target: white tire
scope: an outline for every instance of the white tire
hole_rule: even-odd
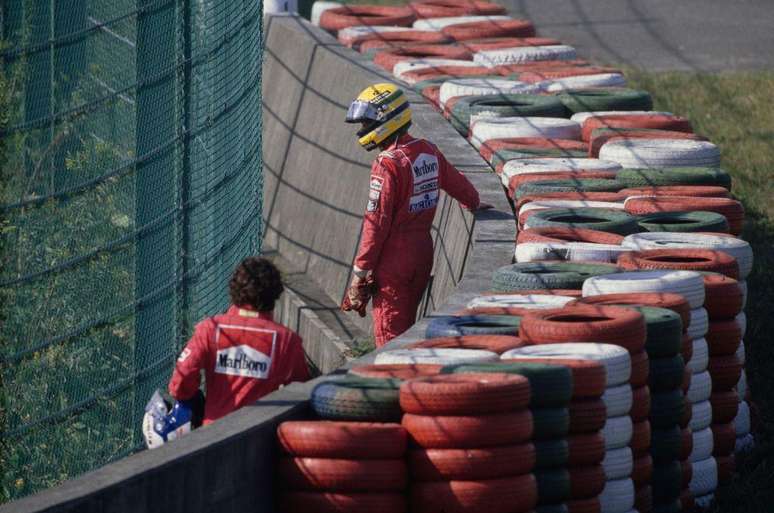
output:
[[[714,493],[710,493],[703,495],[694,497],[694,501],[695,511],[705,511],[709,509],[714,499]]]
[[[742,304],[742,308],[744,309],[746,308],[748,293],[748,289],[746,280],[741,280],[740,282],[739,280],[739,285],[742,290],[743,299]]]
[[[492,15],[488,16],[484,15],[471,15],[469,16],[445,17],[421,19],[414,22],[412,28],[422,30],[439,30],[448,26],[467,23],[489,21],[493,21],[511,19],[511,17],[506,15]]]
[[[670,112],[658,111],[589,111],[585,112],[580,112],[574,114],[569,118],[582,124],[588,119],[592,117],[630,115],[650,116],[663,115],[667,115],[669,116],[674,115]]]
[[[710,426],[712,418],[712,409],[710,401],[702,401],[700,402],[691,404],[692,412],[692,417],[689,425],[692,431],[700,431]]]
[[[742,340],[735,354],[737,358],[743,366],[746,362],[746,351],[744,343],[744,341]]]
[[[712,430],[710,427],[697,431],[693,431],[692,435],[693,439],[693,447],[689,459],[692,463],[706,459],[712,456],[714,448],[714,439]]]
[[[692,356],[686,366],[694,375],[706,371],[708,367],[709,359],[709,349],[707,341],[703,338],[702,338],[692,340],[693,345]]]
[[[692,403],[697,403],[709,400],[711,396],[712,388],[712,382],[711,377],[708,371],[692,374],[691,381],[687,394],[688,399]]]
[[[631,448],[626,447],[606,451],[602,464],[607,480],[612,480],[626,478],[631,476],[633,469],[633,454]]]
[[[718,482],[717,469],[717,465],[713,456],[708,458],[692,463],[693,471],[689,487],[694,496],[702,496],[714,492],[717,487]]]
[[[601,398],[605,404],[608,417],[615,417],[628,415],[633,405],[633,393],[630,385],[628,383],[611,387],[607,387]]]
[[[703,338],[707,334],[709,327],[709,319],[707,310],[702,307],[697,308],[692,308],[690,312],[690,321],[686,333],[693,339]]]
[[[577,172],[582,171],[603,171],[616,173],[623,169],[621,165],[615,162],[592,158],[550,157],[542,158],[531,158],[512,160],[507,162],[504,166],[504,174],[507,167],[510,176],[539,173],[573,171]]]
[[[460,78],[445,81],[440,87],[439,96],[440,104],[445,105],[452,98],[462,96],[479,96],[507,94],[526,94],[537,93],[541,91],[541,87],[539,85],[513,80],[493,78]],[[487,117],[495,117],[491,115]]]
[[[737,437],[740,437],[750,433],[751,427],[750,411],[749,404],[744,400],[740,400],[738,412],[733,422],[735,427]]]
[[[492,139],[519,137],[537,137],[579,140],[581,131],[579,124],[563,118],[539,117],[503,117],[499,118],[489,118],[471,123],[471,142],[476,149],[480,149],[481,145],[486,141]]]
[[[471,61],[450,59],[434,58],[417,58],[398,62],[393,68],[393,75],[398,78],[402,79],[403,75],[411,71],[416,71],[431,68],[445,66],[470,67],[477,66]]]
[[[635,499],[635,493],[633,481],[630,479],[619,479],[617,480],[611,480],[606,482],[605,487],[599,496],[600,508],[600,513],[627,513],[633,508]]]
[[[598,262],[616,262],[619,255],[628,251],[619,246],[613,245],[575,242],[560,243],[545,242],[517,243],[515,251],[515,258],[518,263],[550,260]]]
[[[603,73],[599,74],[573,76],[555,79],[551,80],[544,89],[549,92],[562,92],[568,90],[572,90],[607,87],[625,87],[627,83],[625,77],[619,73]]]
[[[557,208],[600,208],[618,210],[623,210],[623,204],[616,202],[600,201],[578,200],[535,200],[523,205],[519,211],[519,215],[532,210],[537,210]],[[623,248],[624,251],[631,252],[631,248]]]
[[[747,434],[736,438],[735,447],[735,453],[750,451],[755,445],[755,441],[754,436],[751,432]]]
[[[566,45],[549,45],[547,46],[528,46],[488,50],[480,51],[474,54],[473,61],[480,65],[491,67],[508,64],[518,64],[528,62],[548,60],[571,60],[577,58],[577,53],[574,47]]]
[[[564,296],[536,295],[505,294],[501,295],[478,296],[467,303],[467,308],[486,307],[513,307],[535,309],[544,309],[561,308],[576,298]]]
[[[631,375],[631,359],[627,350],[617,345],[594,343],[558,343],[529,346],[510,350],[501,355],[501,359],[505,360],[512,359],[526,358],[583,359],[599,361],[605,365],[606,373],[606,382],[608,387],[620,385],[628,382]]]
[[[741,334],[742,338],[745,336],[747,327],[747,317],[745,313],[746,312],[740,312],[736,317],[735,319],[741,331]]]
[[[415,349],[399,349],[382,352],[377,354],[374,363],[377,364],[429,364],[450,365],[468,363],[480,363],[497,361],[499,357],[496,353],[482,350],[464,349],[440,349],[419,348]]]
[[[625,237],[622,245],[638,250],[661,249],[702,248],[713,250],[722,251],[736,258],[739,268],[741,280],[746,278],[752,270],[753,262],[753,254],[750,244],[743,240],[732,236],[717,235],[700,233],[656,232],[647,232],[630,235]]]
[[[599,157],[621,163],[626,168],[696,167],[718,167],[720,163],[720,152],[717,146],[709,142],[684,139],[620,139],[604,143],[599,152]]]
[[[671,270],[654,270],[652,271],[637,271],[617,273],[589,278],[583,283],[582,292],[584,297],[606,294],[637,292],[656,292],[665,293],[670,292],[683,295],[693,309],[704,305],[705,291],[702,276],[698,273],[693,271]]]
[[[633,429],[633,424],[630,415],[624,415],[616,417],[608,417],[601,433],[605,441],[605,448],[607,451],[628,446],[631,441]]]
[[[737,393],[739,397],[740,401],[744,401],[746,397],[747,389],[747,381],[746,372],[744,367],[741,372],[740,378],[736,386]]]
[[[405,27],[381,26],[372,26],[362,25],[343,28],[337,33],[337,37],[340,42],[345,45],[350,46],[356,41],[367,35],[389,32],[405,32],[413,29]],[[316,2],[313,7],[316,5],[321,2]]]
[[[319,26],[320,18],[323,12],[330,9],[340,7],[344,5],[339,2],[329,1],[315,1],[312,7],[311,13],[310,20],[313,25]]]

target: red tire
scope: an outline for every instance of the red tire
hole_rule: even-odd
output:
[[[482,66],[461,66],[448,65],[444,66],[434,66],[431,68],[425,68],[406,72],[401,75],[401,79],[411,84],[421,81],[428,80],[434,78],[449,76],[464,77],[487,76],[492,74],[492,69]]]
[[[725,252],[699,249],[654,249],[656,250],[635,251],[619,255],[617,262],[618,266],[628,270],[661,269],[672,269],[717,272],[735,279],[740,274],[735,258]]]
[[[684,429],[689,426],[690,422],[692,418],[692,412],[693,412],[691,404],[689,400],[685,396],[684,400],[684,404],[683,413],[679,422],[679,428]]]
[[[669,309],[680,315],[683,326],[686,329],[690,321],[690,306],[688,302],[682,295],[671,293],[619,293],[617,294],[608,294],[585,297],[579,300],[580,303],[596,305],[619,305],[648,306]]]
[[[635,489],[635,510],[639,513],[651,513],[653,508],[652,497],[652,490],[651,486],[647,485]],[[684,510],[688,513],[689,510]]]
[[[631,128],[611,131],[605,130],[595,130],[591,132],[589,143],[589,156],[592,158],[598,158],[599,152],[602,146],[607,142],[625,139],[673,139],[706,140],[706,138],[692,133],[665,130],[643,129]]]
[[[279,425],[277,432],[280,447],[288,454],[299,457],[369,459],[384,459],[403,458],[407,442],[407,433],[400,424],[332,421],[286,421]]]
[[[421,94],[430,104],[438,110],[442,109],[440,102],[440,85],[433,85],[422,89]]]
[[[619,245],[624,238],[620,235],[594,230],[579,228],[555,227],[538,227],[520,231],[517,237],[517,243],[538,242],[583,242],[605,244]]]
[[[538,83],[548,80],[552,80],[569,77],[589,75],[614,73],[621,74],[621,70],[616,68],[593,66],[569,66],[563,67],[548,68],[540,71],[530,71],[519,74],[518,79],[520,81],[530,83]]]
[[[524,38],[506,37],[491,37],[493,38],[472,39],[459,42],[458,44],[464,47],[474,53],[482,51],[489,50],[530,46],[535,46],[558,45],[562,42],[554,38],[540,37],[528,37]]]
[[[326,10],[320,17],[319,26],[325,30],[335,33],[346,27],[366,25],[371,26],[377,25],[386,26],[411,26],[416,17],[409,7],[376,6],[372,5],[347,5]]]
[[[641,487],[650,483],[653,470],[653,462],[652,457],[648,454],[644,454],[634,459],[633,468],[631,477],[636,487]]]
[[[445,337],[425,340],[410,344],[406,348],[446,348],[477,349],[490,351],[501,354],[509,350],[519,348],[526,345],[518,337],[502,335],[468,335],[470,336],[450,337]],[[496,313],[499,315],[508,315],[506,314]]]
[[[736,354],[722,356],[710,356],[708,370],[712,380],[712,388],[713,392],[720,392],[733,391],[740,378],[743,366]]]
[[[690,455],[693,450],[693,439],[692,430],[687,427],[682,427],[681,432],[682,441],[681,442],[681,451],[679,457],[679,459],[684,461],[688,459]],[[691,411],[689,406],[686,410]]]
[[[584,499],[598,496],[604,488],[606,481],[606,476],[602,465],[586,465],[588,466],[571,467],[567,469],[570,476],[570,499]]]
[[[568,467],[595,465],[601,463],[605,455],[605,442],[600,433],[592,433],[590,434],[584,434],[570,435],[567,439],[569,451],[569,455],[567,463]]]
[[[551,60],[528,62],[516,64],[507,64],[496,66],[494,69],[498,74],[510,76],[510,75],[534,71],[538,71],[558,67],[563,68],[569,66],[588,66],[591,64],[587,61],[582,59],[575,59],[573,60]]]
[[[721,391],[713,392],[710,399],[712,407],[712,423],[720,425],[731,422],[735,419],[738,413],[739,405],[739,398],[737,390],[733,389],[728,391]]]
[[[681,389],[685,395],[690,388],[693,374],[689,368],[685,368],[683,375],[683,381],[681,387]]]
[[[463,41],[473,39],[480,39],[486,37],[518,37],[523,38],[535,36],[535,29],[532,23],[526,20],[512,19],[505,19],[503,20],[490,20],[450,25],[442,28],[441,32],[457,41]]]
[[[579,289],[531,289],[527,290],[521,290],[512,293],[515,295],[550,295],[571,297],[578,298],[582,297],[582,291]],[[509,293],[495,292],[487,292],[481,295],[506,295]]]
[[[579,305],[556,310],[529,313],[522,318],[519,330],[520,337],[525,343],[536,344],[574,342],[590,342],[614,344],[625,348],[631,353],[641,352],[645,345],[645,322],[641,313],[631,309],[610,306],[596,307]]]
[[[382,51],[375,54],[373,60],[374,64],[378,65],[391,73],[395,64],[407,60],[414,58],[431,57],[438,57],[461,60],[472,60],[472,54],[463,48],[449,45],[416,45]]]
[[[682,339],[681,355],[682,355],[684,362],[690,362],[693,356],[693,339],[686,333],[684,333]]]
[[[504,412],[526,408],[529,404],[530,398],[529,380],[524,376],[513,374],[481,373],[439,375],[415,379],[403,382],[400,388],[400,405],[403,412],[421,415],[472,415]]]
[[[729,222],[730,233],[737,235],[741,233],[744,217],[744,208],[740,202],[729,198],[708,197],[668,196],[654,197],[633,198],[626,201],[625,206],[626,211],[635,215],[663,212],[686,211],[711,211],[724,215]]]
[[[407,470],[404,459],[365,460],[312,458],[296,458],[288,457],[279,459],[278,474],[283,485],[292,490],[351,492],[376,492],[403,491],[407,485]]]
[[[581,169],[572,171],[561,171],[541,173],[529,173],[512,176],[507,184],[512,197],[515,197],[515,193],[521,185],[531,182],[553,180],[598,179],[614,180],[617,177],[615,172],[600,170],[585,170]]]
[[[651,428],[649,420],[644,420],[633,424],[632,438],[630,443],[630,447],[635,457],[638,457],[649,453],[651,445]]]
[[[430,44],[449,43],[449,38],[437,31],[419,30],[405,30],[403,31],[387,32],[379,31],[360,33],[344,37],[344,33],[340,32],[338,36],[339,41],[346,46],[364,53],[370,49],[391,48],[399,48],[403,46],[422,44]]]
[[[650,187],[629,188],[618,191],[628,197],[637,196],[681,196],[704,197],[730,197],[728,190],[723,187],[717,186],[654,186]]]
[[[491,139],[486,141],[479,150],[482,156],[487,162],[491,162],[494,153],[503,150],[513,149],[517,150],[522,149],[539,149],[554,150],[559,149],[575,151],[584,151],[586,146],[583,142],[569,139],[533,138],[525,137],[527,138],[509,138]]]
[[[721,424],[717,423],[713,423],[711,427],[713,434],[713,439],[714,443],[713,450],[713,455],[717,457],[731,454],[735,451],[736,433],[733,421],[731,422]]]
[[[506,10],[503,6],[488,2],[475,0],[463,2],[458,2],[447,0],[425,0],[423,1],[410,3],[409,6],[415,13],[419,19],[446,17],[452,17],[470,15],[496,15],[505,14]]]
[[[715,457],[717,465],[718,481],[719,484],[726,484],[732,481],[735,468],[735,455],[733,453],[723,456],[717,456]]]
[[[606,387],[606,370],[604,364],[596,361],[577,359],[526,358],[518,358],[517,362],[528,362],[557,365],[561,365],[567,367],[571,370],[573,378],[573,399],[599,399],[602,395]]]
[[[576,434],[581,433],[595,433],[599,431],[603,428],[607,418],[607,415],[605,403],[600,399],[577,399],[571,401],[568,408],[570,416],[570,433]]]
[[[633,388],[637,388],[645,386],[648,384],[649,372],[650,368],[649,363],[649,359],[645,351],[641,351],[637,353],[631,354],[631,371],[630,384]]]
[[[692,463],[688,459],[684,459],[680,461],[681,469],[682,483],[682,488],[688,488],[693,476],[693,470]]]
[[[548,200],[578,200],[595,201],[620,202],[626,199],[617,192],[586,192],[570,191],[568,192],[546,192],[523,196],[519,200],[515,202],[515,209],[517,212],[526,204],[533,201]]]
[[[417,481],[481,480],[526,474],[531,472],[535,463],[535,448],[531,443],[519,445],[494,447],[479,449],[413,449],[408,452],[407,460],[411,476]]]
[[[476,448],[507,445],[517,445],[530,440],[532,433],[532,415],[527,409],[517,412],[475,416],[427,416],[411,414],[404,414],[402,424],[408,432],[413,441],[421,447],[428,448]]]
[[[420,364],[377,364],[356,367],[349,370],[349,374],[364,377],[373,378],[406,380],[436,375],[440,373],[442,365]]]
[[[709,328],[705,338],[708,344],[710,356],[723,356],[735,354],[738,349],[742,339],[741,326],[734,320],[711,321],[709,323]]]
[[[498,479],[475,481],[417,482],[412,486],[410,494],[410,511],[426,513],[465,513],[473,511],[485,511],[489,513],[526,513],[537,505],[537,484],[532,473],[519,476]]]
[[[705,274],[703,277],[706,293],[704,307],[707,311],[710,319],[714,320],[731,319],[735,318],[742,310],[743,302],[743,292],[737,280],[721,274]]]
[[[688,119],[672,115],[658,115],[650,114],[646,115],[638,114],[626,115],[596,116],[586,119],[583,124],[581,136],[584,141],[589,142],[593,131],[600,128],[649,128],[682,132],[692,133],[693,131],[690,121]]]
[[[681,492],[680,499],[682,507],[682,511],[687,512],[693,512],[695,509],[695,502],[693,494],[689,488],[685,487]]]
[[[591,497],[593,498],[581,499],[575,499],[566,501],[566,503],[568,513],[601,513],[601,505],[598,497]]]
[[[648,386],[641,386],[633,389],[633,405],[629,414],[633,422],[637,423],[648,419],[650,413],[651,399],[650,390]]]
[[[295,513],[299,512],[318,513],[403,513],[407,511],[407,506],[405,493],[335,493],[301,492],[294,491],[282,493],[278,510],[283,513]]]

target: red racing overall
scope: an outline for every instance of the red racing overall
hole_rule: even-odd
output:
[[[198,390],[200,383],[200,370],[204,368],[207,393],[205,405],[204,424],[210,423],[245,405],[253,402],[284,385],[294,381],[307,381],[310,376],[305,360],[301,338],[291,330],[274,322],[272,312],[257,312],[232,305],[226,313],[209,318],[197,324],[194,334],[181,353],[169,385],[169,392],[175,399],[182,400],[190,399]]]
[[[430,232],[441,188],[471,211],[479,207],[479,196],[472,184],[455,168],[450,164],[436,147],[427,141],[403,135],[394,144],[378,155],[372,166],[370,181],[369,198],[364,219],[360,244],[354,263],[356,270],[372,270],[377,289],[373,301],[374,334],[377,347],[381,346],[405,331],[414,323],[417,309],[431,272],[433,260],[433,244]]]

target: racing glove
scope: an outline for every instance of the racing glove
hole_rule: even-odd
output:
[[[348,289],[341,305],[341,310],[346,312],[349,311],[356,311],[360,317],[365,317],[367,304],[375,292],[375,283],[371,274],[365,277],[356,277]]]

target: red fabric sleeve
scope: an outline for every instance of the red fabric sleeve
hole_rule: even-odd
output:
[[[441,171],[440,176],[440,187],[461,204],[465,209],[472,210],[478,208],[480,201],[478,192],[468,179],[446,160],[441,152],[437,150],[437,155],[439,159]]]
[[[288,371],[282,381],[284,385],[295,381],[302,382],[307,381],[311,378],[303,349],[302,340],[297,334],[293,333],[289,342],[287,358],[288,365],[287,366]]]
[[[180,354],[168,386],[169,393],[177,400],[186,400],[192,398],[199,388],[200,384],[200,371],[205,367],[212,334],[212,321],[209,319],[199,323],[196,327],[193,335]]]
[[[394,205],[397,186],[394,173],[394,165],[388,158],[377,158],[372,167],[369,189],[369,196],[363,223],[359,248],[353,265],[364,270],[373,270],[378,263],[384,242],[390,230],[394,214]]]

